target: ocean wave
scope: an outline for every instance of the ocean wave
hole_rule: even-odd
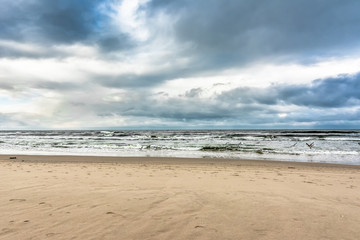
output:
[[[78,154],[87,153],[120,155],[183,156],[199,156],[210,155],[214,157],[220,157],[239,158],[253,156],[257,158],[274,160],[278,157],[286,159],[286,155],[290,159],[294,156],[301,158],[319,161],[331,161],[334,157],[337,161],[350,162],[360,162],[359,154],[360,150],[360,130],[333,130],[329,131],[319,130],[221,130],[205,130],[187,131],[183,130],[173,131],[132,131],[111,131],[105,130],[99,131],[81,130],[63,131],[56,131],[0,131],[0,151],[5,152],[49,152],[54,154],[64,152]],[[312,149],[305,144],[314,142]]]

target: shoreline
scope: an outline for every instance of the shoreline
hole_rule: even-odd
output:
[[[347,168],[360,169],[360,165],[343,164],[335,163],[307,162],[289,161],[285,161],[245,159],[219,158],[194,158],[172,157],[139,157],[111,156],[79,155],[45,155],[23,154],[0,154],[0,161],[5,161],[7,160],[15,162],[32,162],[55,163],[108,163],[131,164],[151,163],[156,164],[193,164],[197,165],[206,164],[218,164],[237,165],[239,164],[249,166],[279,166],[290,165],[306,167],[324,167]]]

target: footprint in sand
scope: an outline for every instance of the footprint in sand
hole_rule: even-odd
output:
[[[314,182],[308,181],[304,181],[304,183],[314,184]]]
[[[1,231],[1,233],[6,234],[12,232],[14,232],[14,229],[7,228],[3,228]]]
[[[25,199],[9,199],[9,201],[14,202],[23,202],[27,200]]]
[[[201,225],[197,225],[193,228],[204,228],[206,227]]]
[[[47,233],[46,235],[47,237],[51,237],[60,233]]]

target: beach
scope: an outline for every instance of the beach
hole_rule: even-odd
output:
[[[310,163],[204,158],[195,159],[189,158],[65,156],[0,155],[0,239],[355,239],[360,239],[360,166],[317,163]]]

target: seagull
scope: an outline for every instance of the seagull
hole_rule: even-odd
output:
[[[307,147],[308,146],[311,150],[314,145],[314,142],[313,142],[310,144],[306,143]]]

